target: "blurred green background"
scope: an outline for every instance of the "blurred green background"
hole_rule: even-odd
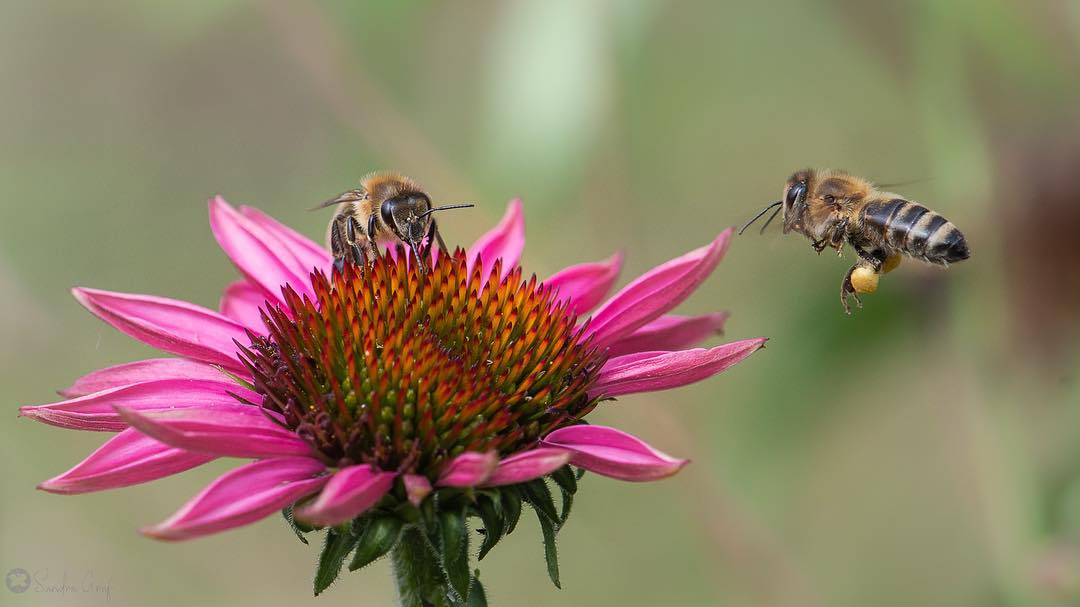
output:
[[[0,372],[7,415],[0,427],[5,476],[0,503],[0,572],[19,568],[109,585],[110,593],[0,594],[3,605],[390,604],[393,594],[386,564],[343,577],[324,597],[310,598],[316,550],[299,544],[279,518],[178,546],[143,539],[134,530],[164,518],[230,464],[220,463],[146,486],[79,497],[48,496],[33,487],[84,458],[104,437],[52,428],[16,418],[16,406],[46,402],[83,372],[151,354],[82,310],[67,293],[75,285],[160,294],[215,306],[222,287],[236,276],[208,230],[205,201],[212,194],[260,207],[319,240],[330,215],[304,210],[380,167],[414,175],[441,201],[474,201],[479,208],[440,219],[449,242],[467,244],[499,218],[509,197],[523,196],[528,219],[526,267],[544,276],[565,265],[627,252],[623,281],[740,223],[779,195],[786,175],[804,166],[844,168],[883,182],[916,182],[896,189],[944,213],[967,233],[974,258],[947,271],[908,263],[889,276],[853,317],[843,316],[836,294],[849,259],[815,255],[802,237],[743,235],[683,312],[731,310],[728,338],[770,336],[769,348],[721,376],[679,391],[630,397],[602,408],[596,419],[636,432],[663,450],[695,460],[680,476],[656,484],[630,485],[589,475],[560,543],[564,591],[549,586],[534,521],[501,544],[482,567],[493,605],[987,606],[1080,604],[1080,391],[1077,381],[1080,236],[1080,2],[992,0],[694,2],[537,0],[437,2],[194,1],[173,3],[8,0],[0,5]]]

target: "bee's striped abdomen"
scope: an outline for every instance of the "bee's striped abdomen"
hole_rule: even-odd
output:
[[[864,208],[863,219],[869,229],[876,230],[886,244],[912,257],[921,258],[934,263],[950,263],[968,258],[969,252],[963,234],[952,224],[939,214],[911,201],[896,198],[889,200],[872,201]]]

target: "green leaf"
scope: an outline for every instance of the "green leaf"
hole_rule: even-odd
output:
[[[560,519],[555,507],[553,497],[546,483],[543,479],[538,479],[522,485],[528,500],[535,509],[545,515],[556,525]]]
[[[541,528],[544,540],[545,556],[549,577],[555,586],[560,589],[558,560],[555,540],[556,530],[554,521],[548,517],[538,509],[536,509],[537,515]]]
[[[326,540],[320,558],[314,582],[314,590],[316,597],[327,588],[337,579],[345,559],[357,544],[358,538],[348,530],[349,524],[338,527],[327,529]]]
[[[291,505],[282,510],[282,514],[285,519],[300,541],[305,545],[310,544],[304,535],[305,531],[301,529],[301,528],[295,520],[293,514],[293,506]]]
[[[497,497],[493,499],[488,496],[479,500],[476,506],[484,525],[484,540],[479,551],[478,560],[482,560],[487,553],[496,545],[503,535],[504,525],[501,509],[501,500]]]
[[[504,534],[508,535],[515,529],[520,517],[522,504],[521,506],[522,497],[519,492],[515,489],[511,487],[503,488],[502,495],[502,507],[504,514],[503,518],[504,526]]]
[[[440,512],[440,544],[442,564],[449,582],[453,590],[457,592],[463,602],[467,600],[471,576],[467,549],[468,537],[464,508],[451,510]]]
[[[472,578],[467,603],[467,607],[487,607],[487,603],[486,594],[482,585],[479,579],[479,571],[477,570]]]
[[[561,492],[561,504],[562,506],[559,521],[560,528],[568,519],[577,489],[577,480],[572,469],[568,466],[563,467],[551,474],[552,479],[559,485]]]
[[[557,483],[562,490],[571,494],[575,494],[578,488],[577,479],[571,467],[568,465],[557,470],[550,475],[553,480]]]
[[[403,525],[401,520],[392,516],[384,516],[369,520],[358,538],[358,546],[355,554],[349,566],[349,571],[355,571],[373,562],[387,554],[395,546],[399,539]]]

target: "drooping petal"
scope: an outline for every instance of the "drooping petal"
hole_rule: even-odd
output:
[[[219,307],[222,314],[240,323],[257,335],[265,336],[267,331],[261,317],[261,310],[266,304],[266,297],[260,288],[245,280],[241,280],[230,284],[226,289],[222,297]]]
[[[298,265],[296,269],[298,273],[306,274],[317,268],[324,271],[328,270],[333,258],[327,250],[310,239],[259,210],[248,206],[241,206],[239,210],[242,215],[255,223],[282,243],[293,257]]]
[[[246,374],[246,370],[237,358],[234,340],[247,345],[248,341],[244,326],[237,322],[203,307],[181,301],[153,296],[121,293],[76,287],[72,293],[82,305],[103,320],[127,335],[165,352],[217,365]]]
[[[144,435],[134,428],[129,428],[112,437],[84,460],[66,472],[38,485],[39,490],[60,494],[78,494],[130,486],[162,478],[188,470],[215,459],[212,455],[195,453],[169,446]]]
[[[726,311],[696,316],[664,315],[641,327],[629,335],[612,344],[608,354],[613,357],[639,352],[683,349],[693,346],[710,337],[722,333],[724,323],[728,316]]]
[[[559,448],[541,447],[515,454],[501,461],[489,479],[482,485],[486,487],[493,487],[521,483],[545,476],[569,463],[572,455],[570,451]]]
[[[609,359],[602,369],[594,384],[589,390],[590,396],[615,396],[633,393],[656,391],[673,388],[696,382],[716,374],[746,358],[765,344],[767,338],[756,338],[731,343],[707,349],[693,349],[677,351],[643,352]]]
[[[158,539],[174,541],[194,538],[222,531],[259,520],[319,490],[328,480],[328,475],[317,476],[325,470],[324,465],[316,459],[295,457],[259,460],[230,471],[218,478],[192,499],[170,518],[159,525],[141,530],[144,534]]]
[[[121,386],[85,396],[50,404],[20,407],[20,415],[48,424],[71,429],[116,432],[126,429],[129,425],[115,411],[116,406],[138,411],[170,410],[195,407],[237,406],[237,399],[230,392],[256,403],[261,397],[232,382],[215,380],[166,379]]]
[[[483,453],[477,452],[465,452],[453,459],[445,466],[436,483],[437,486],[458,487],[471,487],[484,483],[493,473],[498,462],[497,454],[493,451]]]
[[[327,483],[316,499],[297,509],[294,514],[300,520],[321,526],[329,526],[336,525],[354,518],[376,504],[391,488],[397,473],[380,471],[369,465],[357,465],[344,468],[335,473]]]
[[[417,474],[405,474],[403,477],[403,483],[406,493],[408,499],[413,505],[418,507],[432,490],[431,484],[427,477]]]
[[[555,430],[540,441],[542,445],[571,451],[571,464],[599,474],[622,480],[635,482],[656,480],[673,475],[689,461],[674,458],[655,449],[634,436],[613,428],[593,425],[576,425]]]
[[[592,309],[602,301],[616,281],[622,265],[623,257],[621,253],[617,253],[605,261],[579,264],[565,268],[545,281],[546,286],[559,292],[559,300],[569,300],[568,308],[570,312],[580,315]]]
[[[697,288],[714,269],[726,250],[730,240],[731,230],[727,229],[710,244],[665,263],[651,270],[627,285],[598,309],[586,331],[586,335],[593,335],[597,346],[610,345],[664,314],[679,304]]]
[[[209,202],[211,228],[219,244],[243,275],[251,282],[259,286],[272,301],[281,301],[281,287],[288,282],[301,295],[311,295],[307,272],[299,273],[297,262],[276,237],[252,220],[242,215],[234,209],[218,195]]]
[[[227,376],[218,369],[205,363],[181,358],[163,358],[138,361],[118,365],[95,371],[76,380],[72,386],[58,392],[66,398],[76,398],[110,389],[133,384],[166,379],[198,379],[214,381],[227,381]]]
[[[119,415],[132,426],[145,434],[172,446],[198,452],[221,456],[244,457],[271,457],[311,455],[311,446],[293,432],[284,428],[267,417],[269,413],[258,407],[239,404],[231,404],[162,411],[137,411],[132,409],[118,408]]]
[[[509,204],[503,217],[497,226],[477,239],[468,250],[468,268],[471,275],[478,257],[482,263],[482,276],[486,279],[498,258],[503,260],[502,268],[503,276],[510,272],[519,261],[525,244],[525,229],[522,202],[518,199],[514,199]]]

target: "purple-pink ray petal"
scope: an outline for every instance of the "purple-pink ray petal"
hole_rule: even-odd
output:
[[[613,396],[670,389],[696,382],[716,374],[739,362],[765,345],[767,338],[756,338],[726,344],[712,348],[654,352],[642,352],[609,359],[602,369],[594,384],[589,389],[590,396]]]
[[[638,352],[679,350],[691,347],[712,336],[722,333],[725,320],[729,317],[726,311],[696,316],[664,315],[639,328],[629,335],[612,344],[608,352],[609,356],[615,357]]]
[[[622,265],[623,257],[621,253],[617,253],[605,261],[579,264],[565,268],[545,281],[546,287],[559,292],[559,301],[568,301],[568,310],[574,314],[581,315],[591,310],[601,302],[613,286],[619,274]]]
[[[601,346],[612,344],[664,314],[686,299],[711,273],[721,259],[729,244],[732,230],[728,228],[709,244],[656,267],[627,285],[598,309],[586,330],[586,335],[594,336],[595,344]]]
[[[439,486],[450,487],[472,487],[484,483],[494,471],[498,462],[498,457],[494,451],[487,452],[464,452],[449,462],[442,471],[439,478],[435,484]]]
[[[237,406],[239,401],[229,392],[258,403],[259,396],[230,381],[200,379],[162,379],[121,386],[72,399],[50,404],[20,407],[20,415],[48,424],[71,429],[116,432],[126,429],[130,425],[118,415],[115,408],[120,407],[138,411],[173,410],[197,407]]]
[[[222,197],[218,196],[210,200],[209,205],[211,229],[219,244],[241,273],[252,283],[258,285],[272,301],[281,302],[281,286],[290,283],[299,294],[312,296],[307,271],[301,272],[297,262],[276,237],[250,218],[245,217],[234,209]]]
[[[146,436],[132,427],[113,436],[84,460],[66,472],[38,485],[39,490],[60,494],[78,494],[130,486],[170,476],[198,466],[215,459],[212,455],[195,453],[169,446]]]
[[[74,297],[91,312],[120,331],[146,344],[166,352],[213,364],[246,374],[246,370],[237,358],[234,340],[247,344],[248,339],[243,325],[208,309],[182,301],[152,296],[111,292],[77,287],[73,292]]]
[[[221,370],[205,363],[181,358],[158,358],[126,363],[95,371],[80,378],[69,388],[59,391],[59,395],[69,398],[76,398],[110,389],[133,384],[166,379],[188,379],[218,381],[226,381],[227,377]]]
[[[522,204],[518,198],[510,202],[502,219],[493,229],[479,237],[468,250],[467,258],[469,271],[471,276],[478,258],[482,265],[482,275],[486,280],[497,260],[501,258],[503,276],[509,273],[519,262],[525,243],[525,228]]]
[[[486,487],[501,486],[526,482],[549,474],[569,463],[572,453],[566,449],[546,447],[540,447],[515,454],[501,461],[487,481],[482,484]]]
[[[222,531],[257,521],[319,490],[330,477],[321,474],[326,468],[317,459],[296,457],[259,460],[232,470],[214,481],[167,520],[153,527],[140,530],[146,535],[159,539],[173,541],[190,539]]]
[[[297,265],[294,269],[302,275],[306,275],[316,268],[323,271],[329,270],[332,260],[331,254],[324,248],[310,239],[274,219],[258,209],[242,205],[239,209],[241,214],[262,228],[277,239],[295,259]]]
[[[221,299],[219,307],[221,314],[240,323],[257,335],[266,336],[267,330],[261,316],[261,311],[266,305],[267,300],[261,288],[245,280],[240,280],[228,285]]]
[[[392,488],[397,472],[384,472],[366,464],[346,467],[335,473],[315,499],[296,509],[294,513],[297,519],[319,526],[330,526],[339,524],[354,518],[373,506]]]
[[[220,456],[247,457],[253,458],[310,455],[312,451],[310,444],[269,418],[270,413],[258,407],[238,404],[161,411],[140,411],[118,408],[118,414],[134,428],[164,443],[183,449]]]
[[[576,425],[555,430],[540,441],[542,445],[571,451],[571,464],[602,475],[621,480],[637,482],[657,480],[676,474],[689,460],[677,459],[655,449],[636,437],[613,428],[593,425]]]
[[[430,482],[426,476],[415,474],[405,474],[402,478],[408,500],[415,506],[419,507],[425,498],[431,493],[432,487]]]

